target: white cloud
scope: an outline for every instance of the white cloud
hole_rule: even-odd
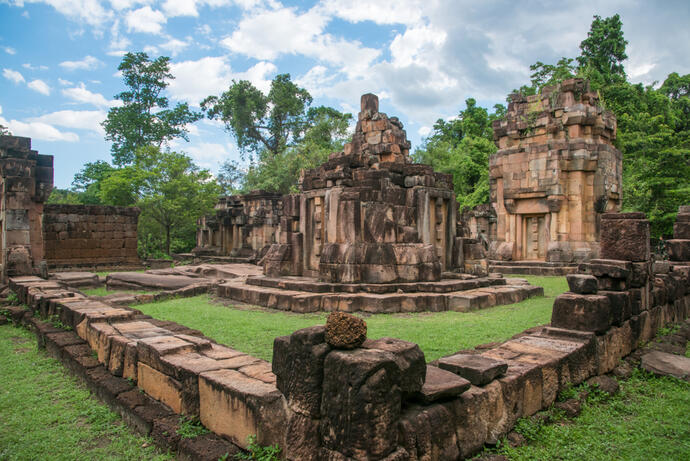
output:
[[[198,12],[196,6],[196,2],[193,0],[166,0],[162,6],[163,10],[168,17],[185,16],[189,16],[198,17]]]
[[[323,7],[328,13],[351,22],[372,21],[377,24],[414,24],[420,22],[423,16],[423,7],[429,4],[421,0],[359,0],[355,2],[344,2],[341,0],[324,0]]]
[[[171,72],[175,77],[168,88],[173,98],[177,100],[188,101],[191,105],[198,106],[201,100],[210,95],[217,95],[228,89],[233,80],[248,80],[262,91],[268,91],[270,84],[269,75],[277,71],[276,66],[269,62],[261,61],[244,72],[234,73],[225,56],[218,57],[206,57],[198,60],[177,62],[171,63]]]
[[[192,143],[186,146],[179,146],[181,150],[183,150],[188,153],[191,158],[201,167],[215,170],[223,162],[231,158],[236,158],[238,157],[236,149],[230,146],[218,143],[211,143],[202,142],[198,143]]]
[[[14,83],[17,84],[24,82],[25,80],[23,76],[20,72],[10,69],[4,68],[3,71],[3,76]]]
[[[191,44],[187,41],[183,41],[175,38],[171,38],[166,42],[159,45],[158,44],[159,48],[167,51],[174,57],[188,47]]]
[[[42,115],[41,116],[28,119],[29,122],[35,122],[58,126],[60,127],[92,131],[102,135],[104,132],[101,122],[106,118],[107,114],[104,110],[85,111],[63,110]]]
[[[15,2],[21,6],[24,2],[29,3],[45,3],[51,6],[60,13],[69,18],[78,22],[99,27],[112,18],[112,12],[103,7],[100,0],[22,0]]]
[[[44,95],[49,95],[51,90],[50,86],[43,81],[39,79],[35,79],[28,83],[27,86],[31,89],[35,91]]]
[[[162,29],[162,24],[166,23],[167,21],[166,17],[159,10],[153,10],[148,6],[146,6],[136,10],[128,12],[125,18],[128,30],[143,33],[160,34]]]
[[[120,102],[116,100],[112,101],[107,100],[102,94],[92,92],[86,89],[84,84],[80,82],[79,86],[62,90],[62,94],[66,97],[76,102],[81,103],[90,104],[99,107],[109,107],[119,105]]]
[[[58,78],[58,81],[60,85],[64,86],[68,86],[73,85],[73,82],[60,78]]]
[[[113,23],[111,27],[111,39],[109,45],[110,50],[107,54],[109,55],[122,56],[127,53],[124,50],[128,49],[131,45],[131,41],[126,37],[120,35],[120,20],[116,19]]]
[[[120,11],[124,10],[129,9],[137,5],[144,5],[153,3],[152,0],[110,0],[111,6],[116,10]]]
[[[14,55],[16,54],[16,50],[14,48],[7,46],[6,45],[3,49],[7,54]]]
[[[33,66],[33,65],[29,63],[25,63],[21,66],[29,70],[34,71],[38,70],[43,71],[47,70],[50,68],[47,66],[43,65]]]
[[[36,140],[53,141],[78,142],[80,137],[75,133],[69,132],[62,132],[53,126],[43,122],[24,122],[16,120],[8,120],[0,116],[0,124],[5,126],[16,136],[20,136],[29,137]]]
[[[280,8],[272,10],[259,10],[243,18],[234,32],[220,43],[233,52],[261,60],[272,60],[284,54],[294,54],[307,56],[329,64],[340,66],[340,70],[352,76],[362,73],[380,54],[379,50],[365,47],[358,41],[349,41],[324,32],[330,18],[317,6],[303,13],[299,13],[293,8]]]
[[[423,126],[418,129],[418,134],[423,137],[427,136],[431,131],[431,127],[427,126]]]
[[[87,55],[85,58],[79,61],[64,61],[59,64],[61,67],[69,71],[80,70],[93,70],[103,65],[101,61],[93,56]]]

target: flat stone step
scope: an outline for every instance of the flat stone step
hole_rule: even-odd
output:
[[[435,401],[458,396],[470,388],[471,384],[468,380],[461,377],[453,373],[434,366],[427,365],[425,382],[421,390],[414,396],[426,404],[429,404]]]
[[[259,276],[247,278],[246,283],[250,285],[281,289],[314,293],[370,293],[375,294],[398,293],[415,293],[419,292],[426,293],[448,293],[492,286],[506,285],[506,280],[501,277],[483,277],[469,276],[472,278],[454,279],[443,279],[437,282],[394,283],[390,284],[345,284],[321,282],[310,277],[287,277],[275,278]]]
[[[559,266],[555,267],[547,266],[512,265],[492,265],[489,266],[490,272],[498,272],[502,274],[530,275],[545,276],[564,276],[572,273],[576,273],[578,269],[577,266]]]
[[[490,286],[471,290],[442,293],[423,292],[401,293],[317,293],[256,285],[248,283],[250,279],[246,281],[234,280],[218,285],[218,296],[237,300],[249,304],[301,313],[324,311],[333,311],[383,313],[418,312],[431,311],[435,312],[448,310],[469,311],[504,304],[514,303],[533,296],[543,295],[543,288],[529,285],[509,286]]]
[[[682,356],[659,351],[652,351],[642,356],[641,361],[641,366],[646,370],[655,374],[660,375],[670,376],[690,381],[690,358]]]
[[[455,354],[438,360],[439,367],[443,369],[456,374],[468,380],[474,385],[479,386],[485,385],[502,375],[507,371],[508,365],[505,361],[491,358],[476,354]]]

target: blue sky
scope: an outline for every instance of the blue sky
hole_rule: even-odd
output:
[[[8,126],[14,134],[32,137],[35,150],[55,156],[55,186],[67,188],[84,162],[110,159],[110,146],[105,142],[100,124],[113,102],[113,96],[125,88],[116,70],[124,52],[145,50],[152,57],[171,56],[174,77],[166,94],[173,104],[184,100],[196,107],[204,97],[224,91],[232,80],[247,79],[265,91],[274,75],[287,72],[314,96],[314,104],[330,105],[344,111],[356,113],[360,94],[371,92],[379,94],[382,112],[401,117],[414,148],[437,119],[456,115],[470,96],[487,108],[504,101],[508,92],[529,81],[529,65],[538,60],[552,64],[562,56],[576,57],[594,15],[621,15],[628,44],[626,69],[632,81],[650,83],[663,80],[669,72],[690,73],[690,1],[655,2],[611,0],[595,2],[542,1],[380,0],[321,1],[225,0],[0,0],[0,124]],[[216,122],[202,120],[190,128],[190,142],[174,142],[171,148],[188,153],[198,164],[213,171],[226,159],[240,159],[232,137]]]

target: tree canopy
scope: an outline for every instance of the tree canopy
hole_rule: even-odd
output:
[[[232,134],[242,152],[258,154],[264,149],[269,155],[278,156],[285,150],[289,143],[299,141],[307,125],[306,108],[312,103],[312,98],[308,91],[291,82],[289,74],[279,74],[273,79],[269,93],[265,95],[247,80],[233,81],[229,89],[219,96],[209,96],[201,102],[202,109],[210,119],[222,120],[227,131]]]
[[[129,52],[124,56],[118,68],[128,89],[116,95],[115,99],[121,101],[122,105],[110,108],[106,119],[102,124],[106,133],[106,140],[113,142],[111,149],[114,165],[125,166],[133,161],[136,150],[145,146],[160,146],[175,138],[187,139],[187,125],[198,120],[202,114],[191,111],[187,103],[180,103],[168,110],[169,100],[162,93],[168,85],[168,81],[174,78],[170,72],[169,66],[170,58],[162,56],[152,61],[145,52],[133,53]]]

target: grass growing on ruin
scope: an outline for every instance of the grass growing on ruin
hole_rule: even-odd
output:
[[[50,459],[55,460],[135,460],[146,459],[157,460],[174,459],[157,450],[149,439],[135,435],[124,425],[119,417],[104,405],[90,397],[90,392],[76,383],[75,379],[67,374],[61,364],[37,349],[35,336],[25,330],[8,325],[0,326],[0,423],[0,460],[11,460]]]
[[[690,383],[669,377],[655,377],[638,369],[629,380],[620,382],[621,389],[620,393],[603,402],[597,401],[584,403],[581,415],[573,420],[544,426],[537,426],[530,432],[530,444],[515,449],[505,445],[497,451],[513,461],[543,459],[574,460],[673,460],[690,459]]]
[[[529,299],[516,304],[491,308],[469,313],[447,312],[434,313],[362,315],[368,324],[368,337],[375,338],[388,336],[402,339],[419,344],[429,361],[465,348],[470,348],[483,343],[504,340],[528,328],[550,322],[551,312],[554,297],[568,289],[564,277],[525,277],[533,284],[545,287],[545,297]],[[227,307],[213,301],[207,296],[199,296],[192,298],[178,299],[135,306],[142,311],[158,319],[171,320],[201,331],[218,342],[267,360],[271,360],[273,340],[276,336],[287,335],[298,329],[324,323],[328,313],[306,314],[296,314],[251,307]]]

